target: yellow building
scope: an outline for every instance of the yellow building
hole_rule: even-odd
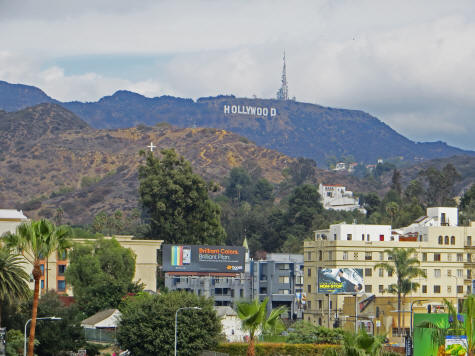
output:
[[[420,285],[416,292],[408,294],[401,309],[404,321],[400,328],[409,328],[411,303],[417,312],[426,312],[429,304],[435,312],[445,297],[457,307],[462,299],[471,292],[472,276],[472,236],[475,236],[475,225],[467,227],[457,225],[457,208],[429,208],[427,215],[406,228],[391,231],[389,226],[346,224],[333,225],[327,230],[316,231],[314,240],[304,242],[304,287],[307,294],[307,308],[304,314],[304,319],[319,325],[332,327],[337,317],[341,326],[353,330],[355,326],[355,314],[361,324],[374,327],[374,331],[385,334],[397,342],[397,297],[386,292],[388,286],[396,282],[396,275],[388,275],[385,270],[373,267],[379,263],[388,261],[388,255],[385,250],[395,247],[416,249],[421,268],[426,272],[427,278],[419,277],[413,280]],[[363,270],[364,280],[364,290],[359,293],[356,302],[354,296],[346,295],[319,294],[317,288],[317,276],[319,268],[357,268]]]
[[[113,236],[119,243],[122,247],[129,248],[136,254],[136,264],[135,275],[133,281],[141,281],[145,286],[145,290],[157,291],[158,258],[161,253],[161,245],[164,240],[143,240],[133,239],[133,236]],[[73,295],[71,286],[67,284],[64,275],[69,262],[66,256],[57,254],[52,254],[48,260],[41,261],[41,268],[44,272],[40,282],[40,292],[44,293],[48,290],[54,290],[60,293],[64,293],[69,295]],[[73,243],[92,243],[96,240],[90,239],[73,239]],[[113,237],[104,237],[109,239]]]

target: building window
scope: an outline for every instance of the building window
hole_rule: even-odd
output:
[[[466,257],[467,255],[467,262],[471,262],[471,254],[469,253],[467,253]]]
[[[348,253],[349,252],[345,251],[343,253],[343,260],[348,260]]]
[[[310,260],[311,260],[311,259],[312,254],[310,250],[308,253],[307,251],[307,259]]]
[[[372,269],[370,268],[365,268],[365,276],[369,277],[372,276]]]
[[[311,307],[311,301],[307,301],[307,307],[310,311]]]
[[[471,269],[467,269],[467,279],[471,279]]]
[[[378,287],[379,293],[384,293],[384,285],[379,285],[379,289]]]
[[[439,294],[441,289],[440,290],[440,285],[434,285],[433,289],[435,294]]]
[[[438,238],[438,244],[441,245],[443,244],[443,238],[444,237],[440,236]]]
[[[311,268],[308,268],[307,271],[307,276],[310,277],[312,275],[311,270]]]
[[[289,264],[285,263],[281,263],[280,265],[279,263],[279,270],[289,270]]]
[[[365,260],[372,260],[372,252],[365,252]]]
[[[463,285],[458,285],[457,288],[457,293],[459,294],[463,294]]]
[[[318,321],[319,326],[323,325],[322,324],[322,317],[321,319],[319,316]]]
[[[388,273],[388,277],[392,277],[393,275],[393,271],[389,270]]]
[[[448,245],[449,243],[449,237],[447,236],[445,236],[444,241],[445,245]]]
[[[463,278],[463,270],[461,269],[457,269],[457,278]]]
[[[66,265],[58,265],[58,275],[60,276],[64,276],[66,268]]]
[[[287,289],[279,289],[278,294],[287,294],[285,295],[289,294],[289,290]]]
[[[393,256],[389,254],[388,255],[388,261],[389,261],[393,260]]]
[[[370,234],[367,234],[367,241],[370,241]]]
[[[67,252],[65,251],[60,252],[62,253],[58,252],[57,255],[57,259],[63,261],[67,259]]]
[[[40,288],[43,289],[44,289],[44,280],[40,280]]]
[[[307,285],[307,292],[310,293],[311,293],[311,285]]]
[[[461,253],[457,253],[457,262],[463,262],[463,254]]]
[[[379,272],[379,277],[384,277],[384,270],[381,268],[379,268],[378,274]]]
[[[240,298],[243,298],[244,296],[244,289],[240,289]]]
[[[319,260],[321,261],[323,257],[323,253],[320,249],[318,252],[319,252]]]
[[[333,258],[333,253],[332,252],[334,251],[328,251],[328,260],[332,260]]]
[[[58,280],[58,288],[57,286],[58,291],[65,291],[66,289],[66,281],[64,280]]]
[[[367,293],[371,293],[372,291],[372,285],[367,285],[366,283],[365,288],[365,292]]]
[[[279,276],[279,283],[284,284],[288,284],[289,282],[289,276]],[[309,270],[310,272],[310,269]]]
[[[441,254],[439,253],[434,253],[434,261],[441,261]]]
[[[362,235],[362,241],[366,240],[365,239],[365,235],[363,233]]]
[[[322,300],[318,300],[318,308],[321,310],[323,306]]]
[[[472,244],[472,237],[471,236],[467,236],[467,246],[471,246]]]
[[[427,261],[427,253],[422,253],[422,259],[424,262]]]
[[[451,245],[455,245],[455,236],[451,236]]]
[[[259,294],[267,294],[267,287],[260,287]]]
[[[45,267],[44,269],[44,264],[42,264],[40,265],[41,275],[44,276],[44,271]]]
[[[352,240],[352,234],[347,234],[347,240]]]
[[[441,270],[439,269],[434,269],[434,277],[436,278],[440,278],[441,276]]]
[[[427,293],[427,285],[422,285],[422,293],[425,294]]]

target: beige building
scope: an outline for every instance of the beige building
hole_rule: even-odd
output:
[[[161,245],[164,240],[143,240],[133,239],[133,236],[113,236],[122,247],[129,248],[136,254],[136,268],[134,281],[141,281],[145,286],[145,290],[150,290],[155,292],[157,289],[157,279],[159,255],[161,254]],[[44,293],[49,290],[54,290],[61,294],[73,295],[71,287],[67,283],[65,279],[65,272],[69,261],[65,255],[53,254],[46,260],[41,261],[41,268],[43,272],[43,276],[40,280],[40,293]],[[0,236],[7,232],[15,232],[18,225],[30,220],[20,211],[9,209],[0,209]],[[93,242],[96,240],[88,239],[74,239],[73,242],[86,243]],[[25,268],[30,275],[32,266],[25,261]],[[33,290],[34,284],[32,280],[29,285]]]
[[[437,311],[444,297],[449,300],[456,306],[471,290],[473,265],[472,260],[472,236],[475,236],[475,225],[468,227],[457,225],[455,208],[432,208],[427,210],[427,216],[423,217],[409,227],[399,230],[393,230],[388,239],[386,226],[381,225],[379,230],[373,225],[366,225],[371,234],[360,234],[365,225],[357,225],[345,224],[343,229],[332,226],[327,230],[316,231],[314,240],[304,242],[304,287],[307,294],[307,307],[303,318],[318,325],[332,326],[338,317],[341,326],[354,330],[356,315],[360,323],[374,328],[376,332],[386,334],[397,342],[397,298],[386,291],[390,284],[396,283],[396,275],[388,275],[385,270],[373,268],[377,263],[388,261],[388,255],[385,250],[395,247],[416,249],[421,268],[426,272],[427,278],[420,277],[413,280],[420,285],[416,292],[407,295],[402,309],[405,322],[400,327],[409,328],[411,303],[414,303],[414,309],[419,312],[427,312],[428,305],[432,305],[432,310]],[[320,268],[362,268],[364,277],[364,289],[358,294],[356,302],[354,295],[318,294],[317,273]],[[329,233],[335,231],[341,233]]]

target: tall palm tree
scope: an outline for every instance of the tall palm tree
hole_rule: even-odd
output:
[[[28,348],[28,356],[33,356],[34,343],[39,293],[40,280],[42,273],[40,266],[40,260],[45,259],[47,260],[51,254],[57,251],[61,253],[68,249],[71,245],[69,238],[70,234],[70,230],[63,226],[57,227],[47,219],[38,220],[24,223],[18,226],[15,233],[7,233],[4,237],[7,247],[17,249],[33,267],[34,289],[34,294]]]
[[[282,306],[272,310],[268,317],[266,317],[267,312],[266,309],[269,298],[265,298],[261,303],[257,299],[251,302],[242,302],[237,304],[237,312],[239,317],[242,321],[243,328],[249,331],[249,345],[247,351],[246,356],[255,356],[255,338],[257,330],[273,334],[277,334],[285,329],[284,325],[280,317],[286,310],[286,308]]]
[[[7,248],[0,248],[0,327],[1,325],[1,306],[5,303],[14,301],[19,299],[28,298],[30,291],[28,284],[29,276],[23,267],[24,261],[19,255],[14,254]]]
[[[416,252],[416,248],[396,248],[388,249],[384,251],[388,256],[389,262],[382,262],[375,265],[374,268],[382,268],[388,272],[388,274],[396,274],[397,281],[396,284],[391,284],[387,289],[389,293],[397,294],[398,302],[398,333],[401,337],[401,306],[402,296],[414,289],[408,286],[417,284],[412,282],[412,279],[420,276],[425,278],[426,276],[424,271],[419,267],[420,263],[417,257],[413,256]]]

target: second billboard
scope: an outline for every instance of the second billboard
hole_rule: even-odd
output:
[[[327,294],[351,294],[360,293],[364,291],[363,269],[347,268],[339,268],[337,269],[323,268],[318,270],[318,293]]]

